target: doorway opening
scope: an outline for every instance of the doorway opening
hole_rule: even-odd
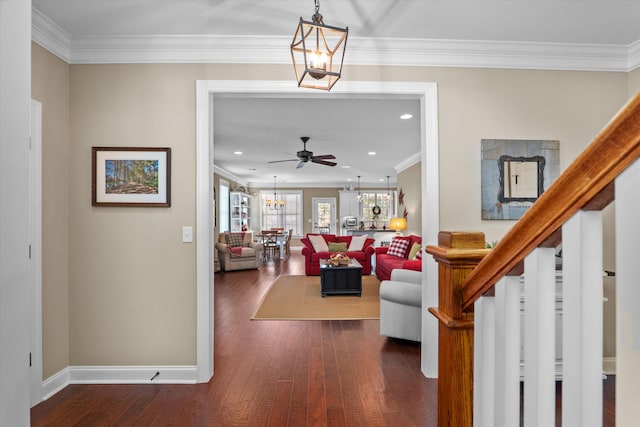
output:
[[[213,320],[213,208],[213,162],[215,155],[215,146],[213,126],[213,101],[216,94],[254,94],[289,97],[299,97],[312,92],[301,90],[291,81],[210,81],[197,81],[196,90],[196,197],[197,201],[196,210],[197,242],[196,246],[197,326],[197,347],[196,351],[197,381],[206,383],[214,373],[213,364],[214,329]],[[332,96],[385,95],[405,96],[419,100],[421,109],[422,213],[422,225],[423,243],[435,246],[439,227],[438,139],[437,116],[437,87],[435,83],[404,82],[345,82],[332,90]],[[423,320],[422,371],[428,377],[437,377],[437,321],[424,316]],[[423,271],[423,306],[437,306],[437,271],[434,260],[425,259]]]

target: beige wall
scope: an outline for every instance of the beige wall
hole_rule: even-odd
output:
[[[196,304],[195,299],[195,244],[181,243],[181,226],[195,226],[195,99],[193,67],[153,65],[78,65],[71,68],[70,226],[70,361],[72,365],[195,365]],[[171,177],[172,199],[170,208],[91,207],[91,185],[91,146],[171,147]]]
[[[421,171],[421,163],[418,163],[398,173],[397,180],[397,187],[399,195],[401,188],[404,194],[403,201],[403,205],[398,205],[398,216],[402,218],[405,208],[407,211],[407,230],[402,234],[411,234],[422,235],[422,208]]]
[[[325,188],[303,188],[303,235],[313,232],[313,225],[312,221],[313,215],[313,211],[312,198],[335,198],[336,202],[336,218],[339,219],[339,189]],[[339,234],[339,229],[336,229],[336,234]]]
[[[498,240],[513,225],[512,221],[481,221],[480,186],[480,142],[481,138],[560,139],[561,170],[565,168],[592,140],[627,99],[627,74],[617,73],[443,68],[399,67],[348,67],[348,77],[357,80],[432,81],[438,84],[440,191],[440,216],[441,230],[481,230],[486,233],[488,241]]]
[[[640,69],[636,69],[628,74],[628,85],[629,97],[631,97],[640,91]]]
[[[190,365],[195,363],[195,245],[180,243],[180,230],[183,225],[195,225],[195,80],[200,79],[292,79],[290,66],[187,65],[74,65],[69,67],[70,142],[56,141],[69,157],[44,159],[48,176],[66,176],[69,192],[60,191],[68,198],[68,242],[68,279],[69,365]],[[438,83],[440,156],[440,228],[450,230],[485,230],[488,240],[498,240],[514,223],[507,221],[484,221],[480,220],[480,138],[527,138],[560,139],[562,169],[576,157],[628,98],[627,74],[477,69],[349,66],[344,79],[396,81],[432,81]],[[99,145],[172,147],[172,208],[94,208],[90,202],[90,148]],[[34,51],[34,72],[49,84],[49,60],[39,58],[42,52]],[[55,331],[48,329],[46,340],[55,341],[66,320],[56,318]],[[311,211],[310,198],[314,192],[305,190],[305,233]],[[59,295],[48,295],[43,305],[59,308]],[[62,356],[45,362],[53,371],[60,368]],[[64,235],[49,223],[45,232],[52,236]],[[65,274],[57,273],[62,293]],[[44,250],[55,251],[51,242]],[[54,358],[50,349],[45,358]]]
[[[43,169],[42,173],[43,209],[42,215],[43,271],[42,297],[43,301],[42,319],[43,337],[43,377],[47,378],[69,365],[69,193],[70,146],[69,142],[70,122],[69,98],[70,66],[35,43],[32,43],[32,98],[42,103],[42,145]]]

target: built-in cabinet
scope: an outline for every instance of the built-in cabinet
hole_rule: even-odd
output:
[[[236,232],[251,230],[251,196],[248,194],[240,192],[230,192],[230,232]]]
[[[340,205],[339,209],[340,213],[340,217],[341,221],[344,217],[356,217],[360,218],[359,204],[358,195],[358,191],[353,191],[344,190],[339,192],[339,201]]]

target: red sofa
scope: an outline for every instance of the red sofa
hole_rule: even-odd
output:
[[[409,240],[409,245],[403,257],[387,254],[388,247],[379,247],[375,248],[375,274],[379,280],[390,280],[391,272],[394,269],[404,269],[420,271],[422,270],[422,260],[409,260],[407,257],[414,243],[422,243],[421,236],[411,235],[409,236],[397,236],[393,238],[401,238]]]
[[[304,238],[300,239],[303,245],[301,253],[305,258],[305,274],[308,276],[320,275],[320,259],[327,259],[336,252],[316,252],[312,244],[307,236],[314,234],[308,234]],[[362,275],[371,275],[372,265],[371,261],[375,250],[372,245],[376,239],[371,238],[367,238],[364,243],[361,251],[345,252],[346,255],[357,260],[362,266]],[[346,242],[348,247],[353,236],[338,236],[331,234],[322,234],[322,236],[327,243],[333,242],[338,243]]]

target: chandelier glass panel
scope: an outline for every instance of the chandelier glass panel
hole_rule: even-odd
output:
[[[291,53],[297,81],[299,87],[305,87],[330,91],[341,76],[342,67],[348,34],[348,27],[342,28],[326,25],[323,20],[323,16],[319,12],[319,0],[315,0],[315,11],[310,22],[301,17],[291,45]]]

